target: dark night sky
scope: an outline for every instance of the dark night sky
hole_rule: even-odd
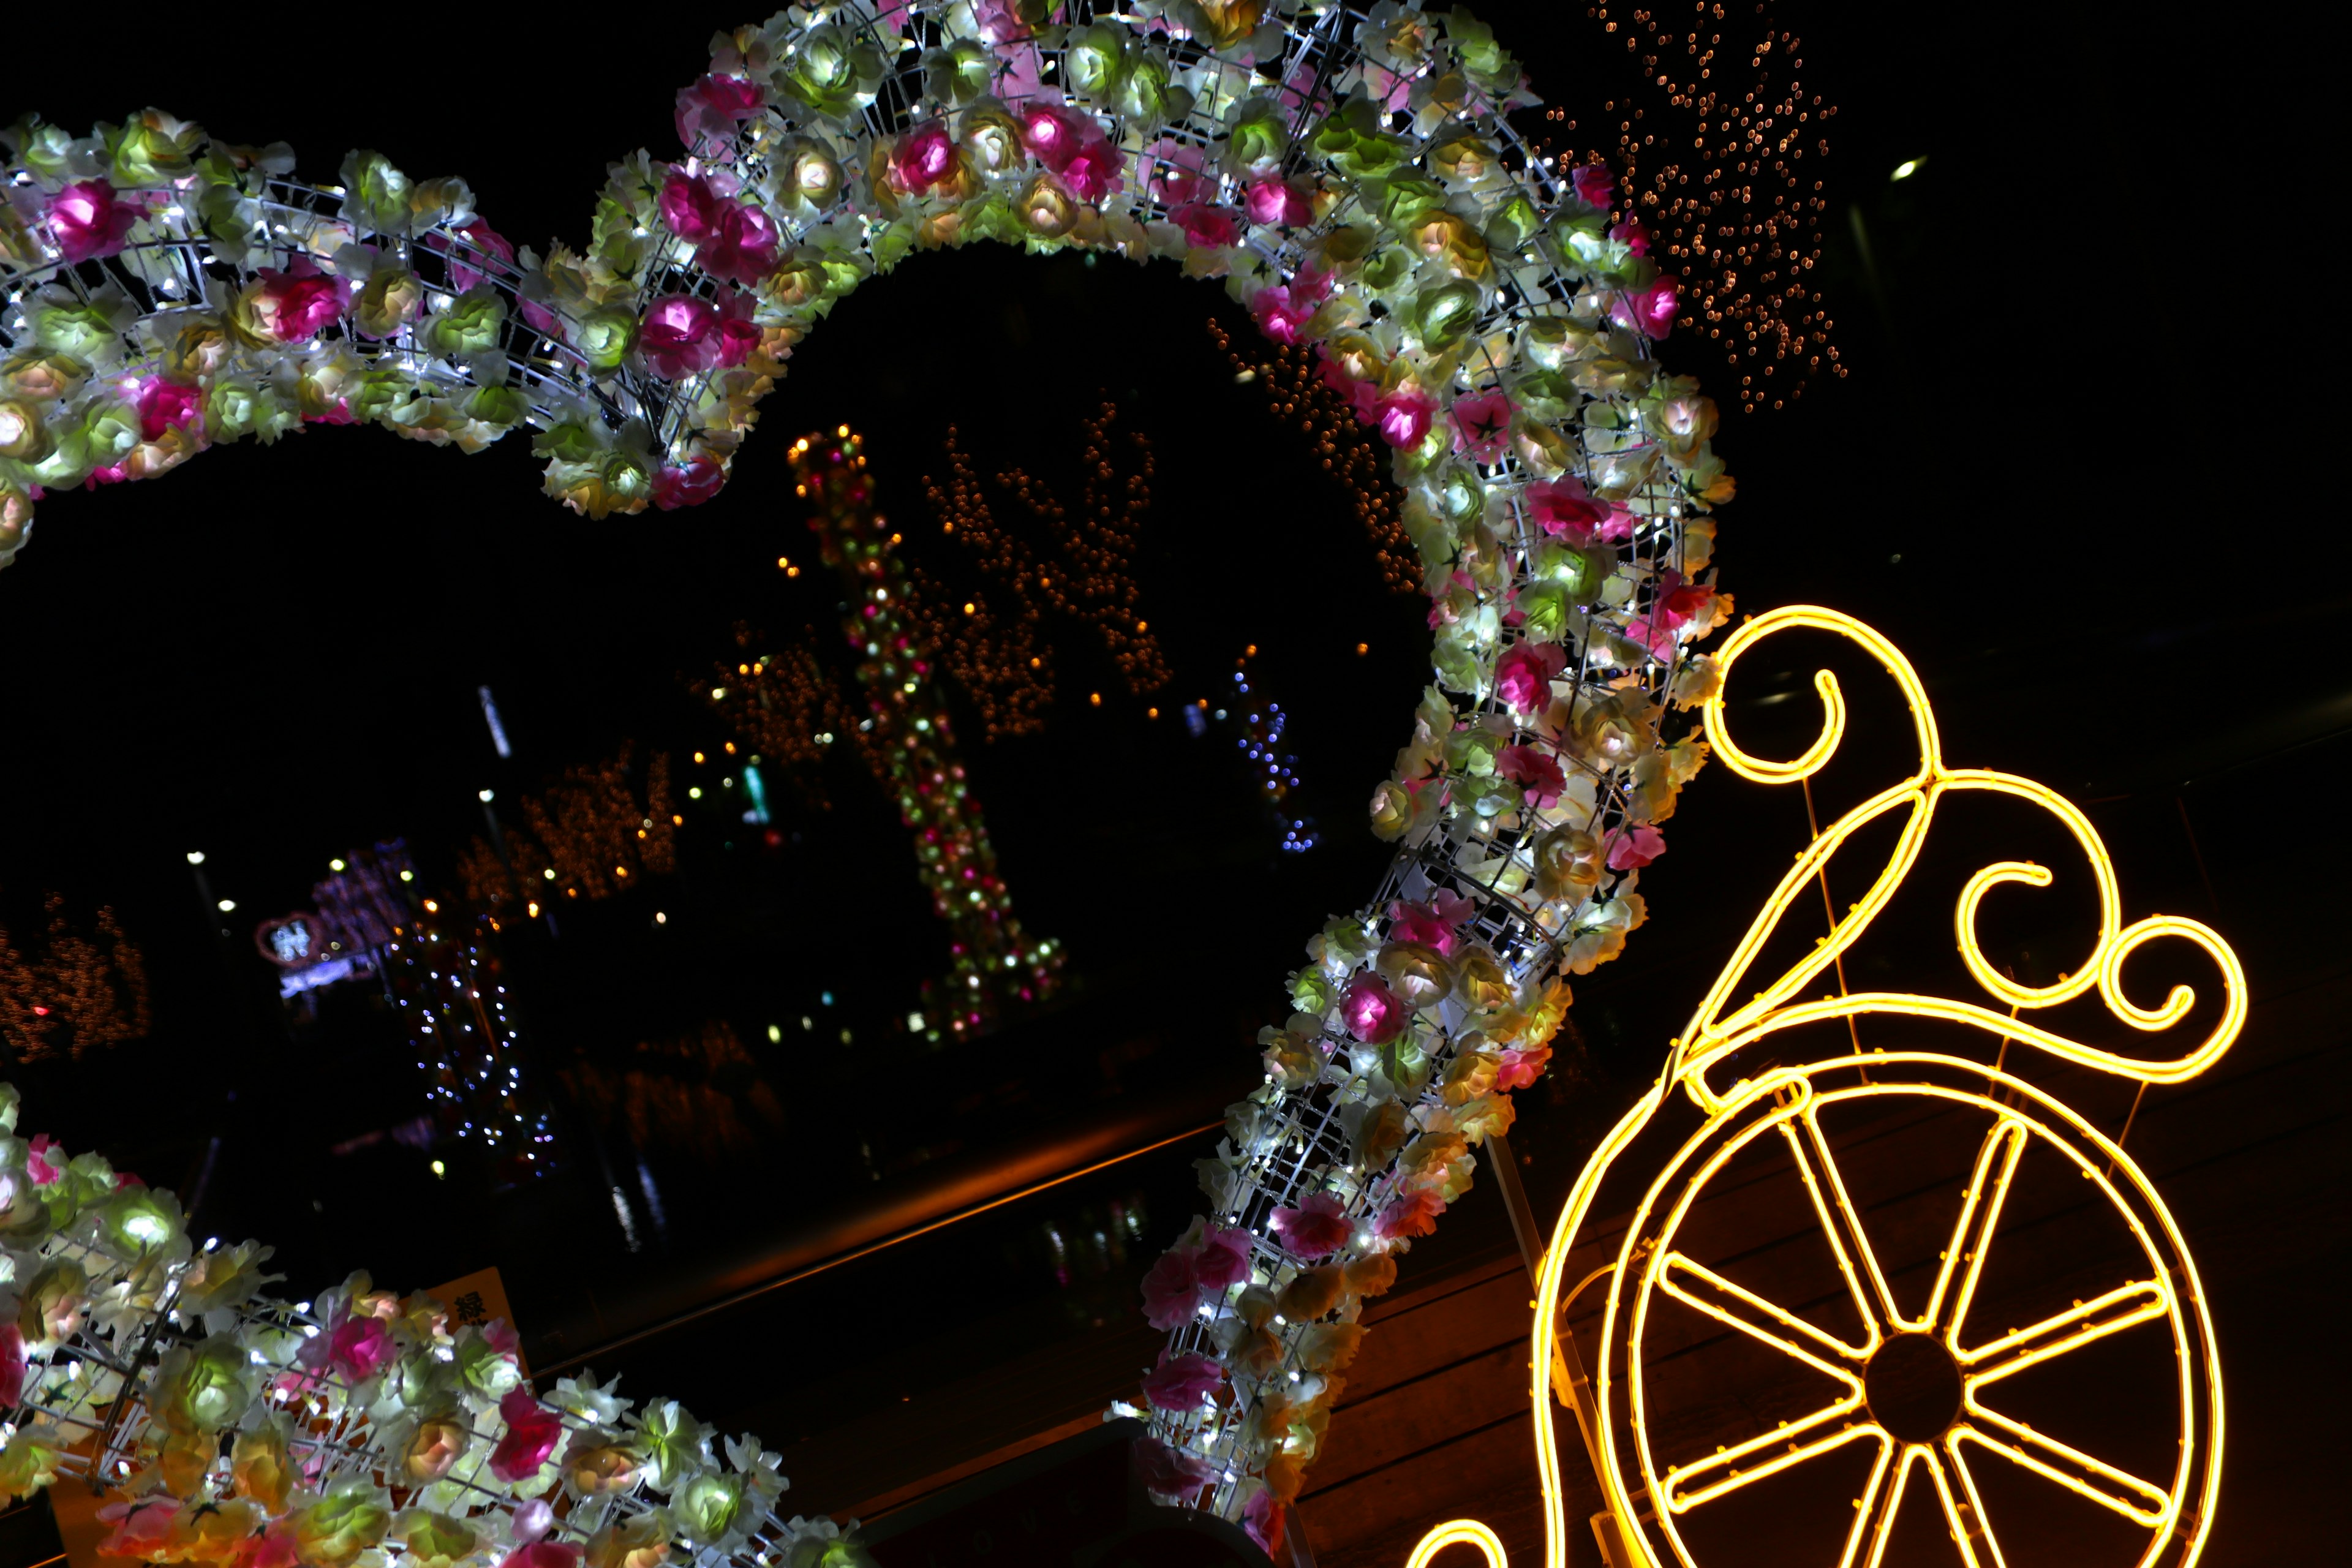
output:
[[[1207,318],[1248,331],[1221,294],[1163,273],[993,253],[920,258],[846,303],[797,354],[720,500],[706,510],[587,523],[544,500],[522,440],[470,458],[345,429],[209,453],[161,482],[54,498],[1,589],[0,919],[23,931],[52,888],[80,915],[112,902],[157,976],[153,1038],[25,1075],[35,1125],[182,1182],[215,1129],[236,1139],[216,1221],[278,1239],[308,1268],[441,1279],[480,1261],[369,1234],[449,1201],[414,1169],[342,1173],[322,1146],[397,1117],[397,1076],[292,1048],[219,976],[182,858],[197,847],[242,916],[297,906],[331,854],[400,833],[445,887],[488,785],[509,796],[630,739],[681,753],[724,738],[684,693],[745,620],[782,640],[833,614],[816,579],[780,583],[773,557],[803,547],[782,450],[802,430],[849,421],[866,432],[888,506],[911,517],[951,420],[983,468],[1029,465],[1072,494],[1078,420],[1107,393],[1159,454],[1142,591],[1188,697],[1221,682],[1241,643],[1262,643],[1268,689],[1287,696],[1325,849],[1276,868],[1231,770],[1119,702],[1095,715],[1070,700],[1103,676],[1071,627],[1062,708],[1045,737],[969,750],[1021,910],[1033,931],[1066,937],[1106,1006],[1177,1006],[1246,1079],[1248,1031],[1276,1016],[1278,978],[1322,917],[1367,895],[1384,859],[1357,814],[1404,731],[1427,646],[1412,603],[1384,596],[1345,506],[1208,342]],[[2124,26],[2044,10],[1871,12],[1821,6],[1783,11],[1808,43],[1806,85],[1836,103],[1822,272],[1851,374],[1778,415],[1727,416],[1717,443],[1741,485],[1722,516],[1722,582],[1748,610],[1810,599],[1860,613],[1906,647],[1931,683],[1953,759],[2023,772],[2103,809],[2134,910],[2220,904],[2261,994],[2340,969],[2350,843],[2323,781],[2344,765],[2352,688],[2337,649],[2352,624],[2335,467],[2342,354],[2298,159],[2297,108],[2319,90],[2314,58],[2244,22],[2142,9]],[[257,52],[176,8],[96,40],[69,11],[7,23],[11,103],[77,130],[153,102],[238,142],[289,139],[312,178],[369,144],[419,176],[463,172],[489,219],[518,242],[580,236],[608,159],[671,143],[670,100],[732,13],[635,12],[628,30],[477,7],[446,45],[339,12],[281,19]],[[726,1016],[747,1037],[839,974],[902,1006],[908,951],[937,943],[887,810],[843,773],[807,847],[733,850],[715,816],[688,827],[677,923],[657,933],[629,899],[582,918],[577,957],[546,956],[541,1033],[594,1052]],[[1688,794],[1623,973],[1579,1009],[1608,1083],[1646,1080],[1659,1040],[1802,826],[1716,772]],[[1549,102],[1589,106],[1626,68],[1582,5],[1481,5]],[[1662,357],[1727,395],[1724,361],[1680,332]],[[844,1091],[785,1052],[760,1063],[788,1097]],[[499,764],[471,694],[488,683],[521,750]],[[250,1107],[306,1107],[299,1131]]]

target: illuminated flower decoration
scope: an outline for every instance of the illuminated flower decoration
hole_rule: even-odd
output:
[[[1192,1353],[1172,1357],[1163,1350],[1156,1369],[1144,1379],[1143,1392],[1153,1407],[1168,1410],[1190,1409],[1208,1401],[1225,1382],[1225,1371],[1218,1362],[1203,1354]]]
[[[135,204],[117,200],[114,186],[103,178],[68,184],[51,199],[47,216],[50,231],[67,262],[80,262],[114,255],[121,249],[131,228],[142,214]]]
[[[1339,1200],[1327,1192],[1317,1192],[1302,1199],[1297,1207],[1278,1207],[1274,1210],[1269,1224],[1294,1256],[1312,1261],[1328,1257],[1349,1242],[1351,1232],[1351,1224]]]

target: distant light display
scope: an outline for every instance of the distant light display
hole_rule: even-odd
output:
[[[526,1092],[511,999],[491,939],[496,930],[488,919],[421,909],[393,934],[382,959],[386,988],[416,1051],[417,1068],[427,1076],[427,1098],[443,1134],[480,1152],[498,1178],[509,1183],[530,1179],[552,1169],[554,1136],[551,1117],[536,1097]]]
[[[676,869],[676,819],[667,753],[655,752],[644,768],[640,784],[634,747],[625,742],[613,760],[568,769],[547,789],[521,799],[520,811],[529,830],[506,829],[505,856],[478,835],[460,856],[460,876],[467,899],[478,910],[495,910],[543,899],[601,900]]]
[[[21,952],[5,925],[0,925],[0,1038],[19,1061],[31,1062],[63,1055],[78,1059],[95,1046],[110,1046],[147,1036],[152,1022],[148,984],[141,949],[125,936],[110,905],[97,911],[94,941],[66,920],[63,896],[52,892],[45,898],[46,931],[40,944]]]
[[[263,922],[255,931],[256,948],[268,961],[288,969],[303,967],[318,960],[325,951],[325,936],[313,917],[296,913]]]
[[[1299,784],[1297,759],[1284,742],[1290,717],[1277,703],[1254,687],[1247,664],[1257,649],[1253,645],[1233,675],[1234,694],[1232,712],[1244,731],[1238,742],[1259,793],[1272,807],[1283,830],[1279,847],[1286,853],[1303,853],[1319,843],[1319,832],[1311,817],[1294,811],[1288,796]]]
[[[940,1014],[951,1036],[983,1030],[1006,1004],[1037,1001],[1055,988],[1063,958],[1051,940],[1034,941],[1023,931],[998,868],[979,802],[972,798],[935,676],[938,671],[907,610],[907,573],[896,552],[902,540],[876,509],[861,441],[845,425],[831,437],[805,437],[791,450],[798,493],[811,502],[810,526],[852,597],[843,633],[861,659],[856,675],[866,715],[848,731],[879,782],[895,797],[904,826],[915,836],[919,876],[950,936],[951,969],[943,995],[927,998],[926,1015]],[[724,704],[724,689],[715,689],[712,701]]]

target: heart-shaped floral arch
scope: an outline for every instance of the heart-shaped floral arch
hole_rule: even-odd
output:
[[[1553,168],[1506,123],[1530,98],[1517,61],[1466,11],[1268,0],[821,0],[713,39],[711,71],[677,96],[681,159],[614,163],[585,248],[518,249],[477,215],[463,180],[413,180],[375,152],[351,153],[332,186],[295,182],[288,149],[229,147],[156,110],[85,138],[21,121],[0,186],[0,565],[21,547],[44,489],[158,477],[214,444],[361,421],[470,451],[528,425],[551,495],[589,516],[701,504],[718,492],[790,351],[843,296],[912,252],[983,240],[1164,259],[1223,284],[1275,341],[1316,345],[1322,374],[1387,441],[1432,601],[1435,675],[1371,823],[1400,852],[1377,896],[1318,932],[1218,1155],[1202,1163],[1209,1209],[1146,1279],[1146,1314],[1172,1338],[1143,1389],[1157,1435],[1141,1458],[1152,1489],[1277,1532],[1360,1336],[1360,1302],[1388,1287],[1398,1252],[1471,1183],[1471,1148],[1510,1124],[1509,1092],[1538,1077],[1570,999],[1566,977],[1613,957],[1644,912],[1634,884],[1705,746],[1661,735],[1664,709],[1703,700],[1714,678],[1687,647],[1730,613],[1711,584],[1712,506],[1732,489],[1709,445],[1714,405],[1652,359],[1677,302],[1601,167]],[[842,1555],[827,1527],[774,1518],[774,1458],[747,1438],[722,1465],[690,1416],[567,1383],[540,1403],[512,1388],[511,1350],[357,1280],[301,1311],[263,1299],[251,1253],[191,1252],[173,1203],[13,1136],[0,1137],[16,1325],[0,1332],[0,1406],[26,1399],[0,1462],[0,1493],[53,1475],[74,1437],[43,1402],[143,1334],[176,1345],[107,1425],[104,1477],[145,1498],[117,1520],[124,1542],[187,1541],[233,1526],[300,1537],[306,1563],[389,1530],[416,1563],[469,1562],[504,1532],[537,1568],[621,1561],[673,1538],[696,1553]]]

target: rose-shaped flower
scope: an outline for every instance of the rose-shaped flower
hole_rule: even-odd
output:
[[[344,1320],[328,1334],[327,1360],[347,1382],[357,1384],[376,1376],[394,1357],[397,1349],[384,1322],[372,1317]]]
[[[501,1561],[500,1568],[578,1568],[582,1553],[580,1545],[541,1539],[520,1545]]]
[[[1152,1327],[1170,1332],[1192,1318],[1199,1306],[1202,1288],[1196,1255],[1180,1247],[1163,1254],[1146,1273],[1141,1287],[1145,1318]]]
[[[740,127],[761,115],[763,97],[756,84],[737,78],[713,74],[679,90],[676,97],[674,121],[680,142],[696,156],[709,156],[720,150]]]
[[[158,1369],[152,1405],[173,1432],[210,1434],[237,1422],[254,1395],[249,1355],[234,1335],[218,1335],[192,1347],[181,1347],[169,1353]]]
[[[921,194],[954,177],[960,167],[958,146],[943,121],[932,120],[914,127],[900,138],[890,164],[898,184],[909,194]]]
[[[456,226],[456,232],[464,237],[464,244],[454,244],[437,231],[426,242],[427,247],[448,254],[450,287],[458,292],[467,291],[495,276],[481,269],[478,259],[486,257],[494,258],[512,268],[517,257],[512,244],[478,217]]]
[[[50,231],[68,262],[79,262],[111,256],[121,250],[130,229],[142,215],[138,205],[115,199],[115,188],[108,180],[99,179],[67,185],[49,204],[47,220]]]
[[[776,268],[782,235],[767,214],[758,207],[728,201],[718,209],[712,231],[697,248],[696,264],[713,276],[748,287],[755,286]]]
[[[1448,413],[1454,428],[1454,449],[1479,464],[1490,466],[1500,462],[1508,444],[1514,411],[1508,397],[1497,389],[1484,394],[1456,397]]]
[[[1453,990],[1454,975],[1452,968],[1436,948],[1416,942],[1391,942],[1381,949],[1375,962],[1379,972],[1403,1005],[1414,1010],[1430,1006],[1444,999]]]
[[[126,1181],[99,1209],[95,1219],[100,1240],[119,1255],[134,1258],[165,1251],[184,1238],[178,1198],[170,1193],[154,1191]]]
[[[586,1568],[661,1568],[670,1557],[670,1522],[667,1515],[657,1509],[609,1522],[592,1535],[585,1547],[583,1559]]]
[[[445,358],[459,359],[488,353],[499,348],[507,315],[506,300],[493,286],[481,283],[457,298],[445,309],[426,321],[418,337],[429,352]]]
[[[698,246],[716,232],[720,209],[727,203],[713,189],[707,177],[673,166],[667,175],[656,202],[663,222],[679,237]]]
[[[1455,995],[1469,1011],[1475,1014],[1496,1011],[1510,1004],[1513,992],[1507,974],[1491,951],[1483,946],[1474,946],[1460,956],[1455,963]]]
[[[38,404],[29,400],[0,400],[0,457],[28,464],[39,463],[54,450],[55,445]]]
[[[1188,246],[1196,248],[1211,248],[1232,246],[1239,239],[1239,227],[1236,215],[1228,208],[1197,201],[1182,204],[1170,212],[1169,217],[1184,234]]]
[[[718,366],[721,351],[719,308],[709,300],[688,295],[668,295],[649,307],[638,329],[637,346],[652,374],[664,379],[676,381]]]
[[[1419,446],[1429,432],[1433,406],[1426,396],[1406,387],[1380,397],[1372,405],[1373,420],[1382,439],[1393,447],[1409,448]]]
[[[1090,204],[1097,204],[1122,188],[1121,155],[1118,147],[1098,136],[1083,143],[1060,172],[1060,178],[1075,195]]]
[[[1344,1289],[1344,1273],[1338,1265],[1326,1266],[1299,1272],[1276,1298],[1277,1311],[1290,1323],[1307,1323],[1328,1313],[1340,1299]]]
[[[413,181],[377,152],[358,149],[347,156],[340,171],[344,193],[341,215],[364,229],[396,236],[406,233],[410,223]]]
[[[463,1413],[452,1408],[422,1415],[401,1446],[397,1462],[404,1478],[414,1483],[428,1483],[445,1479],[472,1444],[472,1426]]]
[[[1411,1011],[1378,976],[1361,972],[1350,976],[1339,1000],[1341,1017],[1354,1039],[1370,1044],[1381,1044],[1394,1038],[1402,1029]]]
[[[1573,190],[1578,199],[1590,206],[1606,208],[1613,199],[1614,184],[1613,175],[1604,165],[1586,164],[1575,167],[1570,175]]]
[[[718,460],[707,455],[697,454],[686,465],[665,466],[655,479],[653,496],[656,506],[665,510],[702,504],[719,492],[725,480],[725,470]]]
[[[168,184],[193,172],[194,153],[204,145],[205,136],[200,125],[178,120],[153,108],[133,117],[120,128],[101,124],[99,137],[108,151],[112,177],[124,185],[149,186]]]
[[[271,1418],[254,1430],[239,1433],[234,1442],[231,1457],[231,1477],[237,1496],[253,1500],[272,1515],[283,1512],[294,1478],[288,1436],[280,1419]]]
[[[489,1471],[501,1481],[515,1483],[532,1478],[552,1453],[563,1432],[559,1416],[542,1408],[529,1394],[517,1390],[507,1394],[500,1402],[499,1414],[507,1425],[488,1461]]]
[[[37,1349],[46,1349],[70,1338],[80,1327],[89,1308],[88,1278],[81,1265],[70,1259],[58,1259],[44,1266],[22,1287],[17,1324],[23,1342]]]
[[[389,1497],[365,1477],[352,1477],[331,1482],[322,1497],[293,1516],[294,1536],[302,1563],[322,1568],[341,1568],[383,1540],[391,1525]]]
[[[1208,1459],[1189,1450],[1175,1448],[1160,1440],[1147,1436],[1139,1437],[1134,1444],[1135,1469],[1147,1491],[1159,1498],[1181,1502],[1195,1497],[1202,1487],[1217,1478],[1217,1468]]]
[[[1654,341],[1663,339],[1669,334],[1678,309],[1679,278],[1675,274],[1663,274],[1643,288],[1618,292],[1612,299],[1611,308],[1612,319]]]
[[[562,1460],[564,1482],[579,1496],[594,1497],[625,1491],[634,1487],[645,1468],[642,1456],[610,1433],[591,1427],[574,1434]]]
[[[481,1542],[478,1532],[464,1521],[420,1507],[404,1510],[396,1519],[394,1527],[419,1568],[445,1568],[470,1556]]]
[[[1346,1244],[1352,1230],[1339,1201],[1330,1194],[1318,1192],[1303,1198],[1297,1207],[1277,1207],[1270,1218],[1271,1226],[1295,1256],[1309,1260],[1326,1258]]]
[[[1550,682],[1566,668],[1566,651],[1558,644],[1524,641],[1514,644],[1496,663],[1496,695],[1519,713],[1532,712],[1550,702]]]
[[[1146,1401],[1156,1409],[1174,1411],[1196,1409],[1225,1383],[1224,1370],[1217,1362],[1205,1355],[1192,1353],[1171,1357],[1167,1350],[1161,1350],[1156,1369],[1146,1376],[1141,1386]]]
[[[1303,226],[1311,220],[1312,207],[1307,195],[1280,179],[1268,177],[1255,181],[1249,186],[1244,198],[1244,209],[1252,223],[1288,227]]]
[[[841,194],[845,175],[839,163],[820,144],[803,138],[789,144],[776,163],[779,195],[809,207],[821,208],[830,205]]]
[[[0,1409],[13,1409],[22,1402],[24,1380],[27,1359],[23,1335],[17,1324],[10,1322],[0,1325]]]
[[[1433,1192],[1420,1190],[1405,1194],[1381,1209],[1373,1223],[1374,1233],[1384,1239],[1410,1238],[1433,1234],[1438,1217],[1447,1206]]]
[[[634,313],[616,304],[594,308],[580,319],[569,338],[591,371],[601,377],[618,370],[637,344],[640,325]]]
[[[1067,166],[1089,139],[1100,139],[1101,133],[1093,119],[1078,111],[1033,100],[1022,106],[1017,115],[1023,144],[1046,169],[1058,173]]]
[[[1029,183],[1016,207],[1024,225],[1044,237],[1056,238],[1067,233],[1077,220],[1078,205],[1051,175],[1040,174]]]
[[[1619,830],[1611,835],[1608,841],[1607,864],[1612,870],[1627,870],[1649,865],[1666,851],[1665,842],[1657,829],[1646,824]]]
[[[1253,97],[1239,101],[1226,115],[1229,131],[1223,156],[1227,169],[1262,176],[1279,167],[1288,151],[1289,140],[1286,117],[1272,98]]]
[[[1566,784],[1565,775],[1557,759],[1543,748],[1522,743],[1507,748],[1496,757],[1496,773],[1520,785],[1526,804],[1538,811],[1551,806],[1558,800]]]
[[[706,1473],[688,1479],[674,1492],[669,1510],[682,1535],[698,1545],[714,1545],[728,1542],[740,1533],[744,1483],[741,1477]]]

